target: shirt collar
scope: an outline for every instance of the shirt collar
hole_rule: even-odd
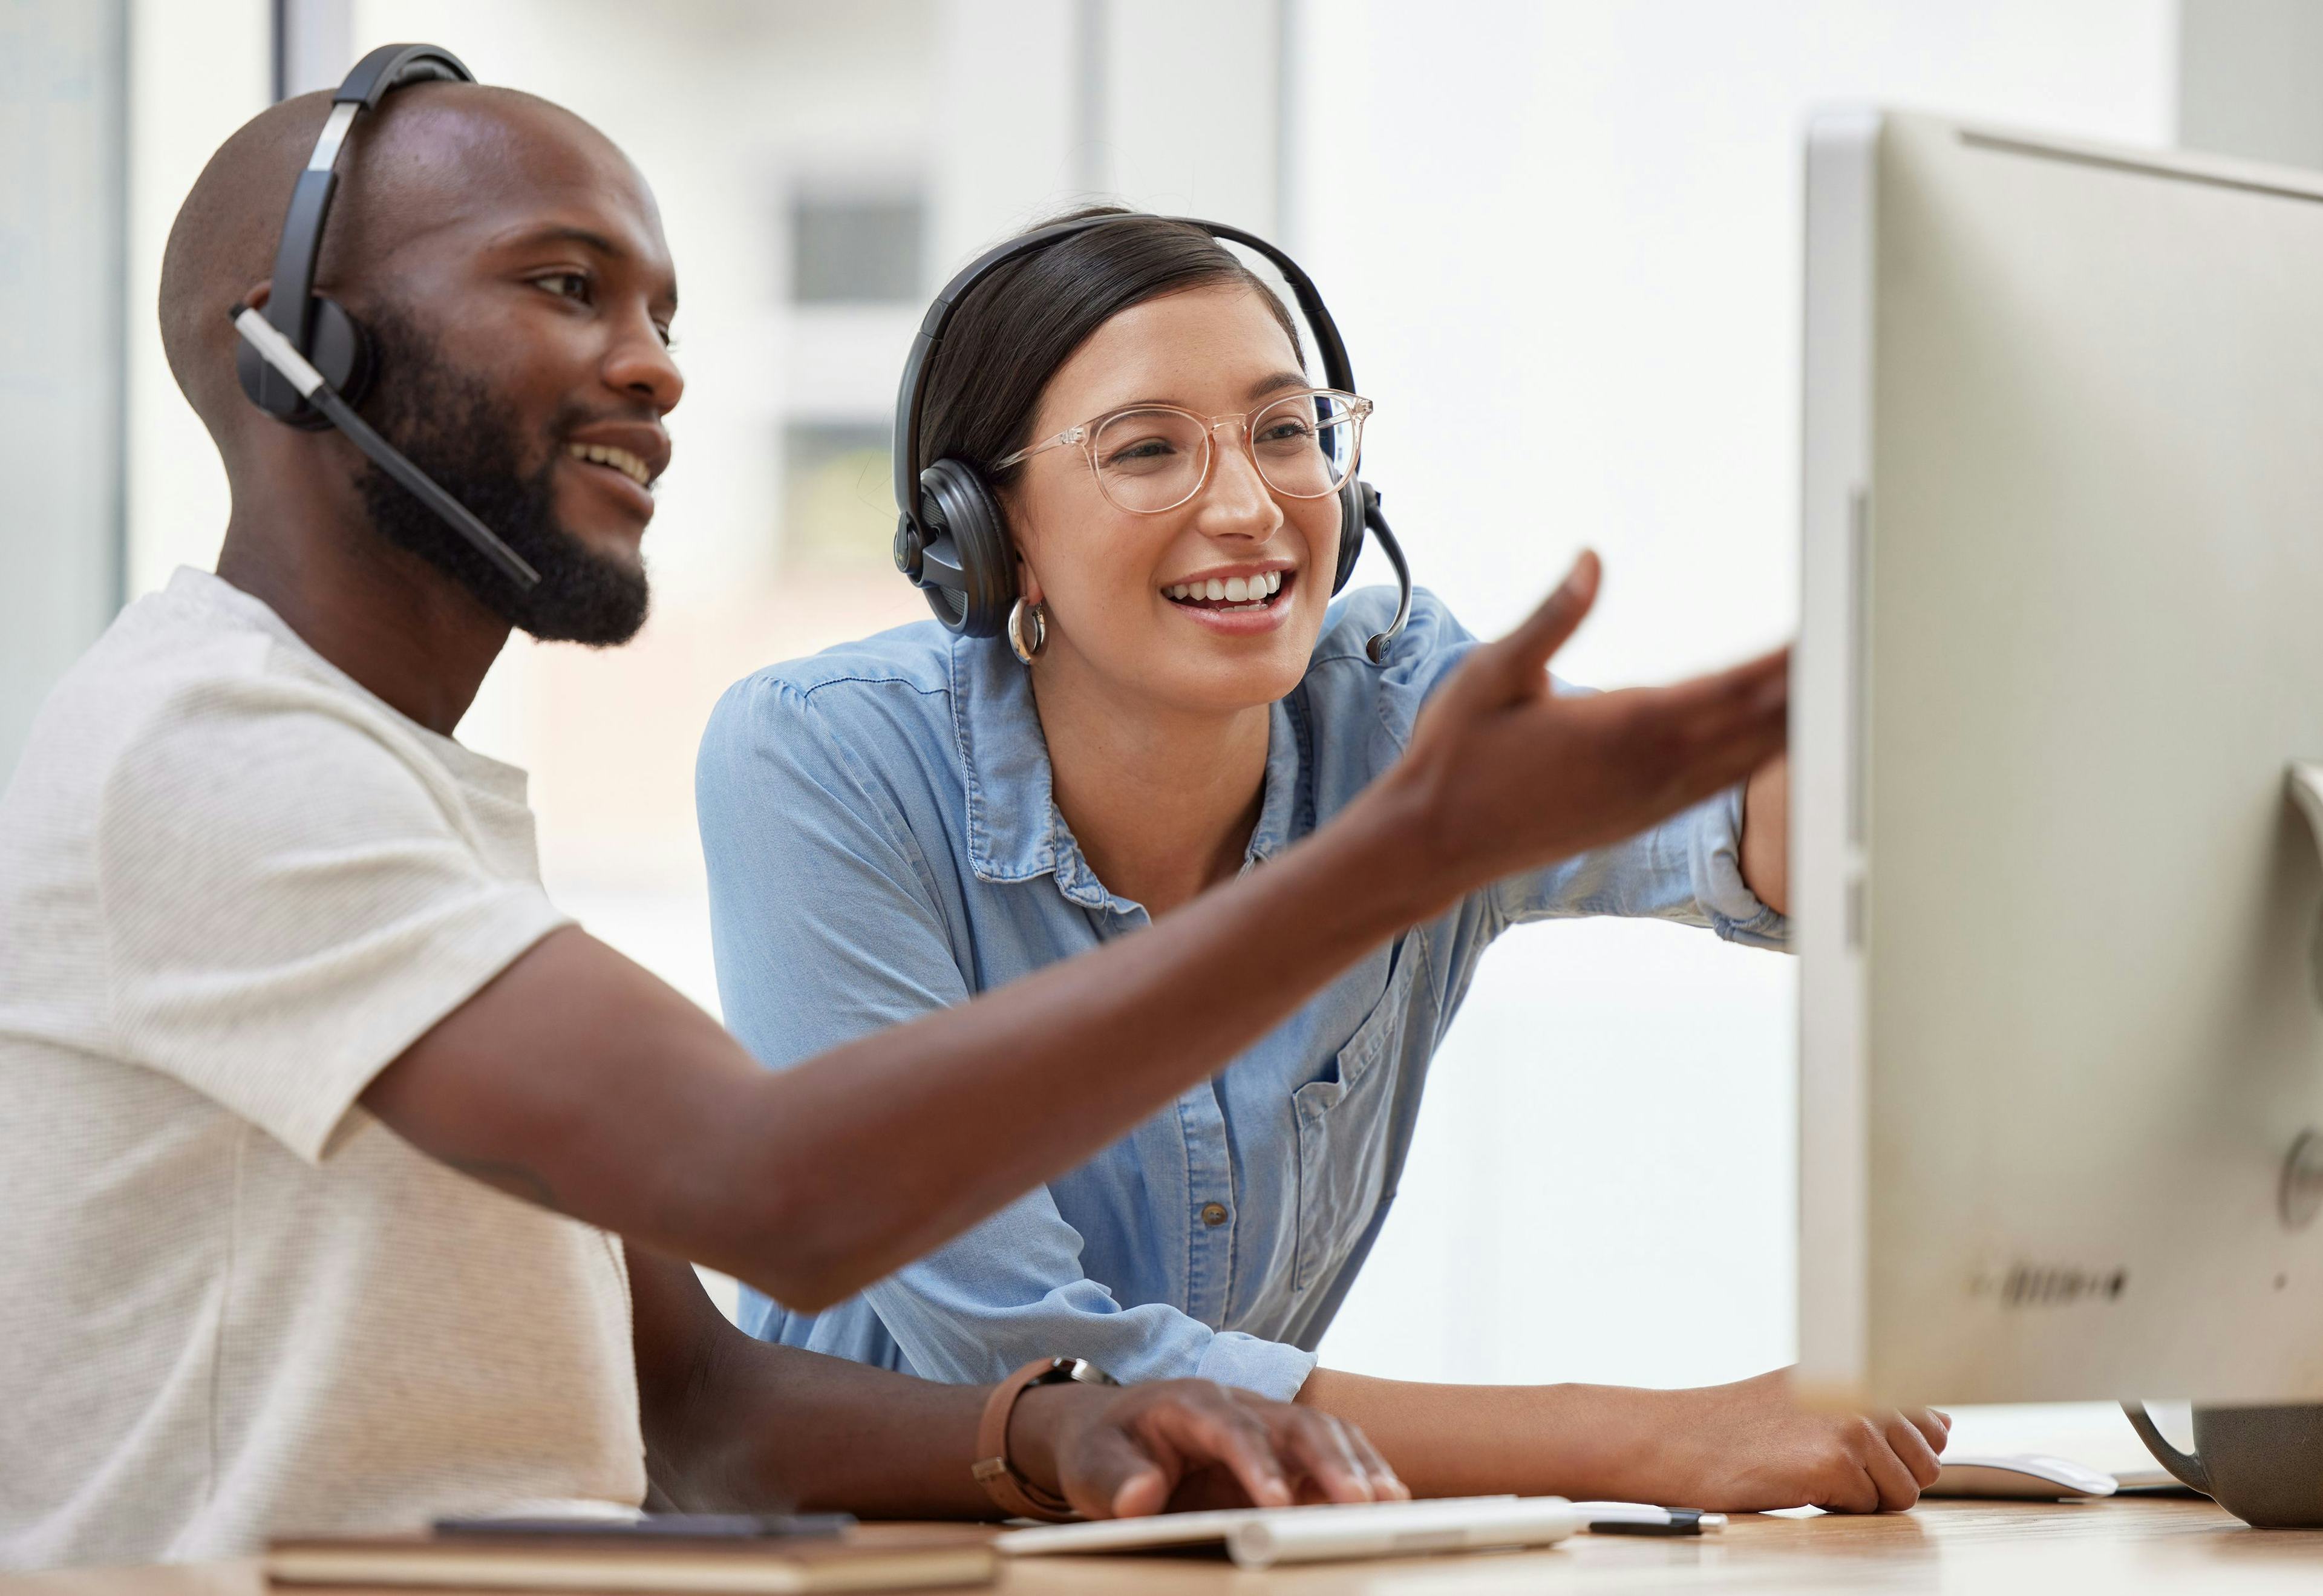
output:
[[[1108,891],[1094,874],[1054,802],[1051,766],[1027,672],[1006,648],[989,639],[953,637],[950,667],[954,729],[966,790],[968,859],[975,876],[984,882],[1022,882],[1051,874],[1062,896],[1084,907],[1125,913],[1140,906]],[[1260,812],[1245,857],[1245,868],[1275,855],[1290,840],[1300,760],[1298,736],[1286,702],[1270,708],[1269,742]]]

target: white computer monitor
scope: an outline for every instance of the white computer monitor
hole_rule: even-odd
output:
[[[1804,1384],[1837,1398],[1978,1402],[2175,1396],[2210,1400],[2323,1399],[2323,1185],[2286,1176],[2298,1138],[2323,1125],[2318,839],[2285,790],[2290,762],[2323,757],[2323,174],[2034,137],[1908,115],[1852,114],[1817,120],[1807,142],[1804,347],[1804,599],[1794,697],[1794,924],[1802,972],[1800,1314]]]

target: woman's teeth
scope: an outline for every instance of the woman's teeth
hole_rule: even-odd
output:
[[[649,487],[651,479],[649,469],[641,458],[628,451],[617,447],[576,442],[567,444],[567,453],[579,459],[612,467],[629,476],[641,487]]]
[[[1244,608],[1262,608],[1281,589],[1284,573],[1273,570],[1246,578],[1240,576],[1176,584],[1163,589],[1167,597],[1181,602],[1221,602]]]

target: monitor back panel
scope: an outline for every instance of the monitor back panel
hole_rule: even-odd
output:
[[[2287,761],[2323,757],[2323,176],[2020,138],[1918,117],[1867,114],[1819,123],[1809,142],[1806,335],[1805,584],[1795,713],[1795,921],[1802,959],[1802,1378],[1833,1395],[1968,1402],[2151,1396],[2323,1399],[2323,1222],[2295,1229],[2280,1214],[2284,1159],[2301,1130],[2323,1126],[2318,843],[2284,794]]]

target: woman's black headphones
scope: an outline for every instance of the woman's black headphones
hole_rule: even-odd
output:
[[[387,94],[413,82],[433,80],[473,83],[473,76],[451,51],[427,44],[390,44],[367,53],[339,87],[309,160],[297,180],[278,247],[268,304],[262,312],[237,304],[229,313],[243,341],[237,348],[237,371],[243,391],[257,407],[289,425],[311,430],[336,427],[375,463],[470,542],[519,589],[529,589],[540,580],[535,569],[461,503],[373,430],[354,410],[375,374],[371,339],[360,322],[335,300],[313,292],[327,215],[337,186],[336,161],[358,114],[375,109]]]
[[[893,550],[897,569],[923,591],[935,617],[951,630],[979,637],[999,635],[1018,595],[1015,558],[1001,504],[981,472],[969,463],[945,456],[919,470],[923,408],[933,355],[959,303],[981,279],[998,267],[1064,240],[1124,220],[1149,221],[1155,218],[1109,215],[1061,223],[1006,242],[971,261],[943,288],[924,317],[904,366],[897,400],[894,473],[899,517]],[[1360,555],[1367,529],[1377,537],[1397,573],[1400,597],[1392,624],[1368,642],[1368,655],[1377,664],[1409,618],[1412,587],[1406,559],[1380,509],[1380,496],[1369,484],[1352,475],[1340,491],[1342,526],[1332,592],[1344,589]],[[1266,241],[1233,226],[1190,218],[1167,218],[1252,250],[1278,268],[1313,332],[1327,386],[1355,392],[1351,367],[1341,336],[1310,280],[1290,258]]]

